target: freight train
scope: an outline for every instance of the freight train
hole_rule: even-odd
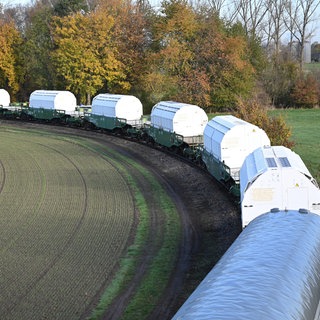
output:
[[[214,117],[210,122],[203,110],[197,106],[171,101],[161,101],[154,106],[149,119],[144,115],[142,104],[136,97],[124,95],[100,94],[94,98],[90,107],[78,107],[72,93],[65,91],[51,91],[37,90],[31,94],[28,107],[10,105],[6,99],[6,105],[2,103],[0,90],[0,118],[60,123],[66,125],[109,132],[133,138],[146,143],[150,143],[180,154],[202,166],[231,193],[238,198],[241,211],[243,231],[213,269],[209,273],[174,316],[172,320],[203,319],[274,319],[320,319],[319,301],[320,297],[320,191],[318,185],[299,156],[291,150],[282,146],[271,146],[270,141],[265,132],[256,126],[230,115]]]
[[[154,105],[149,118],[143,114],[143,106],[139,99],[131,95],[109,94],[99,94],[93,98],[91,106],[81,107],[77,106],[75,95],[69,91],[35,90],[30,96],[28,107],[10,105],[8,97],[1,89],[0,94],[0,117],[7,119],[20,119],[24,120],[48,122],[110,132],[129,137],[151,144],[155,144],[173,152],[177,153],[202,166],[232,194],[236,197],[241,209],[242,227],[244,228],[256,217],[276,207],[282,210],[292,210],[304,208],[320,215],[320,188],[299,156],[290,149],[280,146],[270,146],[270,141],[267,135],[261,128],[230,115],[217,116],[209,121],[207,116],[203,109],[195,105],[171,101],[162,101]]]

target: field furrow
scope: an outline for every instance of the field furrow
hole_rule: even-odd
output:
[[[0,210],[0,270],[1,274],[0,291],[0,309],[1,319],[78,319],[99,292],[102,284],[111,280],[114,270],[124,251],[131,233],[135,216],[133,199],[126,181],[113,164],[95,151],[85,147],[79,139],[62,136],[56,137],[49,134],[27,133],[0,127]]]

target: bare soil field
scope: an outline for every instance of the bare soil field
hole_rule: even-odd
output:
[[[170,276],[170,280],[159,302],[147,319],[170,319],[185,300],[232,243],[241,231],[240,213],[238,207],[226,193],[224,189],[206,173],[190,165],[160,151],[141,144],[96,132],[28,123],[1,121],[0,124],[26,129],[30,128],[47,131],[57,134],[80,137],[94,141],[118,153],[139,163],[152,173],[161,184],[176,205],[182,225],[182,234],[177,261],[175,269]],[[144,251],[145,254],[134,278],[121,295],[117,297],[105,314],[103,319],[120,319],[124,309],[137,289],[139,284],[152,257],[155,247],[151,236]],[[149,192],[149,187],[145,179],[130,166],[127,168],[138,184],[148,202],[153,203],[155,199],[155,195]],[[78,319],[86,319],[96,304],[108,281],[101,281],[101,285],[96,294],[88,297],[87,307],[78,315]],[[155,205],[150,213],[152,217],[150,227],[155,230],[161,226],[161,215]]]

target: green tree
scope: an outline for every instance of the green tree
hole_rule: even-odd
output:
[[[286,107],[290,105],[292,100],[290,96],[293,87],[295,82],[299,75],[299,67],[297,63],[293,61],[289,60],[280,59],[277,57],[272,57],[269,63],[260,75],[261,82],[264,84],[265,90],[270,96],[272,105],[279,107]]]
[[[112,33],[112,29],[114,25],[114,18],[101,11],[97,11],[86,14],[78,13],[65,17],[55,17],[52,24],[52,36],[56,47],[52,54],[53,59],[58,73],[65,81],[66,85],[66,89],[70,90],[80,97],[81,101],[89,104],[92,96],[100,89],[105,86],[110,89],[116,86],[127,89],[131,86],[127,83],[123,63],[117,59],[117,51],[113,41],[114,37]]]
[[[50,55],[53,49],[53,44],[49,27],[52,20],[52,8],[37,3],[35,6],[28,9],[28,14],[25,21],[24,38],[24,44],[20,51],[22,68],[20,81],[21,83],[21,90],[20,95],[25,98],[29,96],[32,91],[39,89],[46,89],[63,88],[65,84],[59,82]]]
[[[54,15],[61,16],[59,17],[67,16],[73,13],[80,12],[78,11],[88,12],[89,10],[88,6],[85,0],[60,0],[55,3],[54,8]]]

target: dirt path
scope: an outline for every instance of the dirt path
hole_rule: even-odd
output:
[[[82,136],[93,139],[140,163],[155,175],[177,206],[182,223],[183,233],[177,263],[170,282],[157,305],[148,319],[170,319],[198,284],[211,269],[235,239],[241,230],[240,214],[237,207],[223,189],[207,174],[162,152],[137,143],[110,136],[88,131],[26,123],[19,123],[20,126],[43,129],[70,135]],[[125,306],[129,301],[144,273],[145,268],[152,256],[152,246],[150,246],[141,265],[132,282],[128,284],[126,291],[116,299],[116,303],[111,306],[105,315],[105,319],[119,319]],[[148,191],[148,185],[132,169],[131,174],[135,174],[135,178],[149,203],[153,202],[154,195]],[[153,207],[151,228],[157,228],[157,207]]]

